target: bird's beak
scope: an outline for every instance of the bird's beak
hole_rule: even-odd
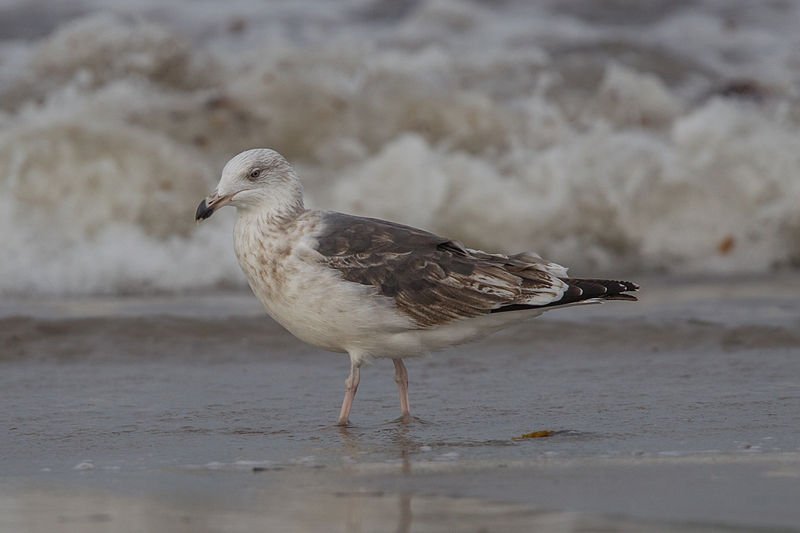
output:
[[[215,211],[220,208],[231,203],[233,195],[220,196],[216,189],[212,194],[199,203],[196,213],[196,221],[204,220],[212,216]]]

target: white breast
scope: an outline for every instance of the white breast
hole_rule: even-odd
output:
[[[239,216],[234,233],[234,246],[237,257],[253,291],[272,318],[301,340],[330,351],[346,352],[367,358],[395,355],[385,352],[391,344],[388,337],[414,328],[413,321],[397,312],[391,299],[377,295],[371,287],[342,280],[339,273],[320,263],[321,256],[314,250],[316,243],[314,232],[320,221],[309,211],[289,224],[276,225],[254,216]]]

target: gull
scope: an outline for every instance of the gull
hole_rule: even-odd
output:
[[[238,214],[234,230],[234,252],[255,296],[273,319],[302,341],[329,351],[348,353],[351,367],[337,424],[347,425],[359,383],[361,366],[377,358],[393,359],[403,422],[412,421],[408,395],[408,374],[402,358],[415,357],[480,338],[553,309],[608,300],[637,300],[627,293],[640,288],[634,282],[570,278],[565,267],[546,261],[530,251],[508,256],[471,249],[458,242],[420,229],[388,221],[304,208],[302,185],[292,166],[278,153],[269,149],[250,149],[235,156],[224,166],[218,186],[197,208],[196,221],[205,220],[222,206],[233,205]]]

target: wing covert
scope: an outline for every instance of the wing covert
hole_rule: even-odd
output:
[[[561,298],[567,287],[566,283],[548,271],[547,265],[558,266],[543,261],[534,254],[526,253],[508,256],[471,250],[457,242],[411,227],[380,220],[326,212],[323,217],[323,226],[318,236],[317,250],[328,267],[338,270],[345,280],[374,287],[378,294],[393,298],[398,308],[414,320],[421,329],[436,326],[460,319],[489,314],[509,305],[544,306]]]

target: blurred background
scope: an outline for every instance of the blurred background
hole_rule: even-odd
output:
[[[800,267],[800,3],[787,1],[687,0],[398,1],[389,0],[303,1],[3,0],[0,4],[0,295],[118,294],[246,286],[231,249],[232,210],[198,227],[192,218],[197,204],[214,186],[226,159],[249,147],[272,147],[294,162],[305,184],[308,206],[386,218],[416,225],[491,251],[532,250],[571,267],[573,274],[708,275],[766,274]]]

